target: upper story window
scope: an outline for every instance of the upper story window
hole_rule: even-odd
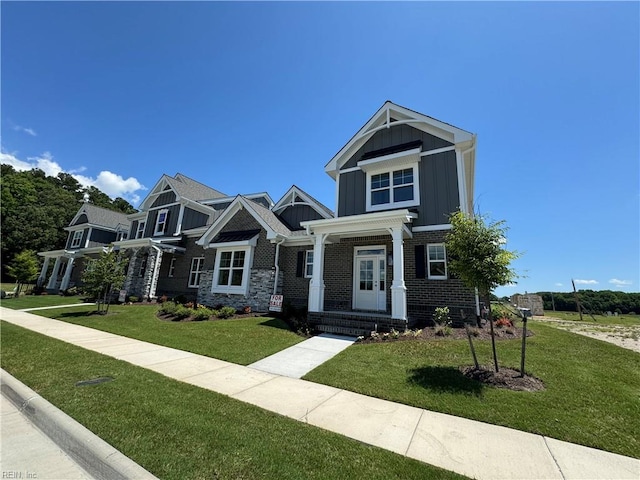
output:
[[[83,237],[84,230],[76,230],[73,235],[71,244],[71,248],[76,248],[81,246],[82,237]]]
[[[447,279],[446,251],[444,244],[429,244],[427,247],[428,279]]]
[[[188,287],[194,288],[199,286],[200,282],[201,274],[203,269],[204,263],[204,257],[197,257],[192,259],[191,264]]]
[[[136,233],[136,239],[139,239],[144,237],[144,234],[146,223],[145,221],[140,221],[138,224],[137,230]]]
[[[128,232],[123,230],[119,230],[117,233],[116,241],[120,241],[127,240],[128,236]]]
[[[174,277],[175,272],[175,268],[176,258],[174,257],[172,258],[169,266],[168,277]]]
[[[154,236],[161,235],[165,235],[168,224],[167,219],[168,221],[168,209],[164,209],[159,211],[157,216],[156,223],[154,231]]]

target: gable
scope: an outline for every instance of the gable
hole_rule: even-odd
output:
[[[89,221],[87,215],[84,213],[82,213],[73,224],[74,226],[77,225],[88,223],[89,223]]]
[[[175,203],[177,199],[175,194],[168,186],[168,191],[164,192],[157,196],[157,197],[153,203],[150,208],[158,207],[163,205],[167,205],[173,203]],[[164,189],[167,190],[167,188]]]
[[[301,222],[308,221],[317,220],[325,218],[309,205],[300,204],[288,205],[278,213],[278,217],[289,229],[294,231],[303,229],[300,224]],[[301,200],[296,197],[296,202],[301,202]]]

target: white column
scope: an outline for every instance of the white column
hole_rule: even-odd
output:
[[[46,288],[49,289],[54,289],[57,279],[60,270],[61,260],[62,257],[57,257],[54,266],[52,274]]]
[[[325,286],[323,278],[324,260],[324,235],[316,235],[315,239],[313,259],[313,274],[311,279],[309,288],[308,311],[315,312],[322,312],[324,305],[324,294]]]
[[[45,285],[44,284],[46,277],[50,260],[50,257],[45,257],[41,272],[39,276],[37,282],[37,284],[40,288],[40,286]]]
[[[393,280],[391,288],[391,296],[392,318],[406,320],[407,316],[406,288],[404,280],[404,262],[403,239],[403,231],[402,227],[394,227],[391,231],[393,242]]]
[[[73,269],[73,265],[75,260],[74,258],[69,258],[67,262],[67,265],[63,279],[60,286],[60,290],[63,291],[67,290],[70,281],[70,277]]]

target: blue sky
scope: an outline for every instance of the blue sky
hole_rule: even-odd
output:
[[[267,191],[276,201],[294,183],[333,209],[335,186],[323,167],[387,99],[477,134],[476,210],[509,225],[508,247],[524,253],[514,266],[522,276],[517,286],[498,288],[499,296],[526,291],[570,291],[572,277],[579,288],[610,289],[638,292],[640,283],[640,78],[639,2],[534,3],[345,3],[1,2],[2,75],[2,161],[23,168],[39,166],[49,173],[72,172],[83,184],[94,184],[112,196],[122,196],[136,205],[163,174],[181,172],[230,195]]]

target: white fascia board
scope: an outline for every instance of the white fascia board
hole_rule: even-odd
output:
[[[48,251],[42,252],[38,252],[37,255],[41,256],[47,258],[45,257],[53,258],[61,256],[67,253],[67,251],[63,249],[61,250]]]
[[[182,198],[182,204],[185,206],[204,214],[211,215],[215,213],[216,211],[214,208],[204,204],[185,198]]]
[[[421,148],[415,148],[409,150],[370,159],[358,162],[358,166],[365,172],[383,170],[405,166],[411,166],[419,163]]]
[[[197,236],[200,237],[206,232],[209,227],[210,226],[202,226],[204,227],[193,228],[195,229],[184,230],[180,233],[188,237],[193,237]]]
[[[150,191],[150,192],[140,204],[139,209],[142,210],[148,210],[149,206],[147,205],[149,201],[153,198],[157,197],[158,195],[167,192],[162,188],[168,185],[175,195],[178,197],[180,197],[166,180],[167,175],[163,174],[162,176]]]
[[[131,221],[132,222],[138,220],[142,219],[140,218],[145,218],[147,214],[147,212],[148,211],[144,210],[142,211],[127,215],[127,219]]]
[[[153,207],[151,207],[146,211],[148,212],[157,210],[161,210],[172,206],[180,205],[183,203],[180,201],[176,201],[168,204],[164,204]]]
[[[412,222],[416,215],[405,209],[363,214],[324,220],[317,220],[306,222],[301,222],[301,226],[305,227],[309,234],[316,234],[339,235],[358,233],[367,233],[385,231],[390,228],[400,226]]]
[[[83,230],[86,228],[94,228],[115,232],[117,231],[117,228],[110,227],[89,223],[86,223],[82,224],[72,226],[64,227],[63,226],[63,230],[70,232],[78,231],[79,230]]]
[[[306,205],[312,208],[320,215],[324,218],[332,218],[320,205],[317,201],[301,190],[297,186],[293,185],[272,208],[273,213],[274,212],[281,210],[289,206],[298,205]],[[303,202],[294,202],[293,200],[296,195],[302,198]]]
[[[436,231],[449,230],[453,227],[452,226],[451,224],[439,224],[439,225],[417,226],[412,228],[413,233],[422,232],[427,232]]]
[[[151,242],[150,238],[146,237],[145,238],[126,240],[124,240],[113,242],[114,247],[118,247],[122,249],[133,248],[138,248],[143,247],[150,246],[152,242]]]
[[[247,246],[255,247],[257,245],[257,241],[260,234],[256,234],[255,236],[248,240],[229,242],[211,243],[206,246],[206,248],[217,248],[215,249],[224,248],[231,248]]]

